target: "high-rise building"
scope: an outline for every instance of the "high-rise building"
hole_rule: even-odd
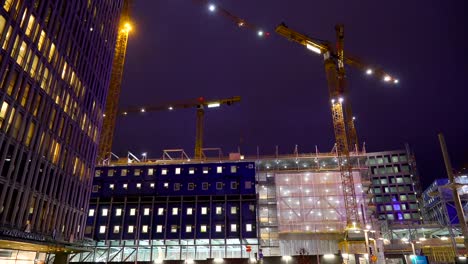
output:
[[[98,139],[102,123],[103,111],[110,79],[115,43],[123,0],[79,1],[37,0],[33,1],[5,0],[0,2],[0,181],[0,247],[2,251],[0,262],[8,260],[17,255],[20,248],[31,250],[31,254],[22,252],[24,261],[43,260],[44,254],[37,255],[34,251],[43,252],[70,251],[63,244],[83,239],[88,203],[91,189]]]
[[[371,187],[374,195],[373,202],[377,209],[377,213],[376,217],[380,220],[386,220],[389,224],[396,223],[407,223],[414,222],[418,223],[422,221],[420,200],[421,190],[420,182],[417,171],[414,155],[407,148],[402,150],[367,153],[367,162],[372,183]]]

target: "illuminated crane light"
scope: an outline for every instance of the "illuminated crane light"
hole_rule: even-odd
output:
[[[126,32],[130,32],[132,29],[132,27],[130,23],[125,23],[124,25],[124,29]]]
[[[334,104],[335,103],[335,99],[331,99],[331,103]],[[316,160],[316,162],[317,162],[317,161]]]
[[[352,119],[353,121],[356,120],[356,117],[353,116]]]
[[[238,24],[239,27],[243,27],[245,25],[244,21],[239,21]]]
[[[103,117],[106,117],[106,114],[103,114]]]
[[[208,8],[210,10],[208,11],[214,12],[216,10],[216,6],[214,4],[210,4]]]
[[[167,108],[169,109],[167,110],[173,110],[173,107],[171,106]]]
[[[339,103],[343,103],[344,101],[344,100],[341,96],[339,99]]]
[[[128,113],[127,112],[123,112],[123,115],[127,115]]]
[[[140,112],[144,113],[145,111],[145,109],[143,108],[141,108]]]
[[[387,82],[391,81],[391,77],[387,75],[388,76],[385,76],[383,80],[386,82]]]
[[[397,80],[396,78],[393,82],[395,83],[393,84],[398,84],[399,82],[398,78]]]
[[[264,33],[262,30],[259,30],[257,33],[258,36],[261,37],[265,34]]]
[[[210,105],[209,103],[207,107],[209,108],[213,108],[220,107],[220,103],[210,103]]]
[[[366,72],[367,75],[372,75],[373,74],[373,70],[371,69],[367,69]]]
[[[310,44],[308,44],[307,43],[306,48],[318,54],[321,54],[321,50],[318,48]]]

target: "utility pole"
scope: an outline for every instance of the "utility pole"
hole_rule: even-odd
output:
[[[439,133],[438,135],[441,148],[442,152],[449,181],[449,185],[452,190],[453,197],[456,209],[459,222],[464,238],[464,244],[466,249],[468,249],[468,232],[464,215],[464,211],[461,202],[460,197],[458,193],[457,186],[455,182],[452,167],[446,145],[444,137],[442,133]]]

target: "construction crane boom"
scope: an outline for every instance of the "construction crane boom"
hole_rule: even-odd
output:
[[[231,105],[241,101],[240,95],[228,98],[220,99],[213,99],[207,100],[203,97],[192,100],[180,102],[168,103],[159,105],[155,105],[139,107],[131,107],[123,108],[118,111],[119,115],[125,116],[129,114],[136,113],[144,113],[151,112],[168,110],[170,111],[178,109],[196,108],[196,129],[195,144],[194,159],[203,159],[203,144],[204,126],[204,122],[205,108],[214,108],[219,107],[222,105]]]
[[[123,4],[121,16],[119,22],[119,26],[115,48],[109,87],[103,118],[103,123],[100,136],[97,159],[98,163],[103,161],[110,157],[117,114],[122,80],[129,33],[131,30],[131,25],[129,24],[130,0],[125,0]]]
[[[277,33],[291,41],[297,42],[313,52],[323,55],[331,106],[333,124],[336,143],[336,148],[338,159],[338,164],[340,171],[345,205],[347,224],[347,230],[361,227],[352,172],[352,166],[350,160],[350,148],[357,146],[357,134],[354,124],[354,120],[350,103],[347,99],[348,92],[346,86],[345,64],[352,66],[365,71],[369,75],[373,75],[383,79],[386,82],[398,83],[398,80],[392,77],[380,69],[370,67],[356,58],[344,55],[344,25],[338,25],[335,27],[337,40],[336,49],[333,49],[330,42],[311,38],[289,28],[283,23],[276,28]],[[343,104],[346,108],[343,112]]]

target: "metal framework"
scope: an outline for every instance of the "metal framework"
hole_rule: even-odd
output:
[[[101,133],[97,159],[98,163],[110,158],[114,132],[118,109],[118,104],[120,96],[123,73],[128,40],[128,38],[131,27],[128,22],[129,20],[129,0],[125,0],[123,4],[118,33],[116,42],[109,89],[106,102],[105,111]]]

